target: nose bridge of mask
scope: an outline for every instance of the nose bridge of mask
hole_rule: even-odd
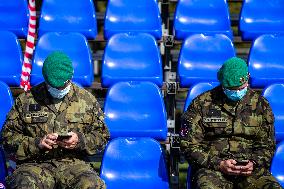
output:
[[[48,90],[52,97],[59,99],[63,98],[70,90],[71,85],[69,84],[67,87],[61,90],[60,90],[56,88],[54,88],[50,86],[48,86]]]

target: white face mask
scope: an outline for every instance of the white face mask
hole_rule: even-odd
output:
[[[48,90],[52,97],[54,98],[61,99],[70,91],[71,85],[70,83],[65,89],[60,90],[52,87],[48,85]]]

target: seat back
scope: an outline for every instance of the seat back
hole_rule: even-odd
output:
[[[262,35],[255,40],[251,47],[248,61],[248,65],[250,74],[251,83],[251,87],[256,88],[263,88],[271,84],[276,83],[284,83],[284,49],[282,48],[284,41],[284,36],[272,35]]]
[[[12,107],[14,102],[13,99],[13,97],[9,87],[5,83],[0,81],[0,96],[1,96],[0,100],[1,104],[0,109],[0,141],[2,140],[1,137],[1,133],[3,125],[6,119],[6,116]],[[4,183],[5,181],[5,176],[7,176],[6,163],[4,156],[3,149],[2,151],[2,146],[0,146],[0,183]],[[1,145],[1,141],[0,143]]]
[[[104,34],[105,39],[109,39],[113,35],[117,33],[132,32],[137,32],[148,33],[154,36],[156,39],[160,39],[162,35],[162,23],[158,6],[157,0],[109,0],[108,3],[106,13],[105,15]]]
[[[89,39],[94,39],[97,34],[97,27],[96,14],[94,6],[93,0],[67,0],[69,1],[63,0],[44,0],[42,4],[39,25],[38,35],[41,36],[47,32],[78,32],[82,34]]]
[[[231,40],[226,36],[222,34],[218,34],[210,36],[205,35],[201,34],[196,34],[187,38],[184,42],[181,49],[178,62],[178,73],[180,81],[180,85],[183,87],[188,87],[201,82],[217,82],[217,72],[224,62],[229,58],[235,56],[235,52],[233,44]]]
[[[154,37],[149,34],[143,33],[138,34],[120,33],[112,36],[109,40],[106,46],[103,59],[102,72],[102,85],[105,87],[109,87],[115,83],[122,81],[151,81],[161,87],[163,83],[163,77],[162,64],[160,52],[157,44]]]
[[[128,188],[151,189],[167,189],[169,188],[167,171],[166,164],[160,144],[156,140],[149,138],[115,138],[108,144],[105,150],[100,174],[102,179],[104,180],[106,184],[108,189]],[[124,125],[127,127],[128,125]]]
[[[284,91],[284,84],[272,84],[263,90],[263,94],[262,95],[268,100],[273,112],[275,118],[275,122],[274,123],[276,140],[279,141],[280,141],[284,140],[284,101],[283,97]]]
[[[82,86],[85,87],[91,86],[94,79],[93,64],[91,52],[89,48],[87,39],[83,35],[79,33],[58,33],[52,32],[44,35],[38,40],[36,47],[33,61],[32,65],[31,80],[31,85],[33,86],[39,83],[44,81],[42,74],[42,66],[44,61],[48,55],[54,51],[61,51],[67,54],[71,58],[74,69],[74,75],[72,80]]]
[[[242,6],[240,18],[239,29],[241,31],[243,40],[251,40],[255,39],[259,36],[265,34],[284,34],[284,0],[277,0],[273,1],[269,0],[244,0]]]
[[[21,0],[13,1],[15,0],[7,1],[2,0],[1,2],[0,0],[0,31],[10,31],[17,35],[20,38],[26,38],[28,31],[29,14],[28,7],[28,1],[26,0]]]
[[[284,163],[284,142],[282,142],[278,144],[275,151],[271,166],[271,172],[274,177],[275,177],[282,187],[284,187],[284,167],[282,166]]]
[[[176,8],[174,20],[174,24],[175,38],[184,40],[190,35],[198,33],[202,33],[210,35],[215,34],[225,34],[231,39],[233,35],[230,26],[230,20],[227,2],[226,0],[179,0]]]
[[[130,82],[120,82],[112,86],[108,91],[106,98],[104,107],[105,117],[105,121],[108,126],[110,133],[111,138],[122,137],[151,137],[160,140],[165,140],[167,136],[167,125],[166,112],[162,95],[160,89],[154,84],[150,82]]]
[[[22,69],[23,57],[21,47],[16,35],[11,32],[5,31],[0,31],[0,42],[1,40],[0,47],[0,81],[4,82],[10,86],[19,86],[20,84],[21,71]]]
[[[217,82],[205,82],[207,83],[203,82],[205,83],[198,83],[195,85],[191,87],[190,88],[187,95],[186,102],[184,107],[184,111],[186,111],[188,107],[191,103],[193,99],[194,99],[201,94],[209,90],[210,90],[219,85],[219,83]]]

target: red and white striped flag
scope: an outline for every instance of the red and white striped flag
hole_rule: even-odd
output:
[[[25,49],[23,67],[22,65],[22,70],[20,86],[26,91],[30,89],[30,75],[32,67],[31,61],[32,59],[34,49],[36,30],[36,9],[35,0],[29,0],[29,11],[30,15],[29,20],[29,24],[27,40]]]

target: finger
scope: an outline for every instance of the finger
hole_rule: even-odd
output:
[[[233,159],[229,159],[230,163],[234,165],[238,164],[237,163],[237,161]]]
[[[68,144],[70,144],[74,142],[74,139],[72,137],[68,139],[64,139],[63,141]]]
[[[232,168],[230,169],[235,169],[236,166],[230,162],[228,162],[227,167]]]
[[[52,134],[48,134],[46,138],[52,140],[56,140],[57,138],[57,136]]]
[[[51,148],[53,147],[44,142],[42,142],[42,146],[49,149],[53,149]]]
[[[240,175],[241,171],[238,170],[228,169],[228,174],[233,175]]]
[[[248,176],[252,174],[252,171],[244,171],[246,172],[241,172],[241,176],[242,175]]]
[[[235,168],[233,169],[238,170],[244,170],[244,167],[246,166],[235,166]]]
[[[44,142],[49,145],[51,146],[56,144],[56,142],[52,140],[48,139],[44,139],[46,140]]]
[[[67,149],[74,149],[75,147],[75,145],[70,145],[65,147]]]

